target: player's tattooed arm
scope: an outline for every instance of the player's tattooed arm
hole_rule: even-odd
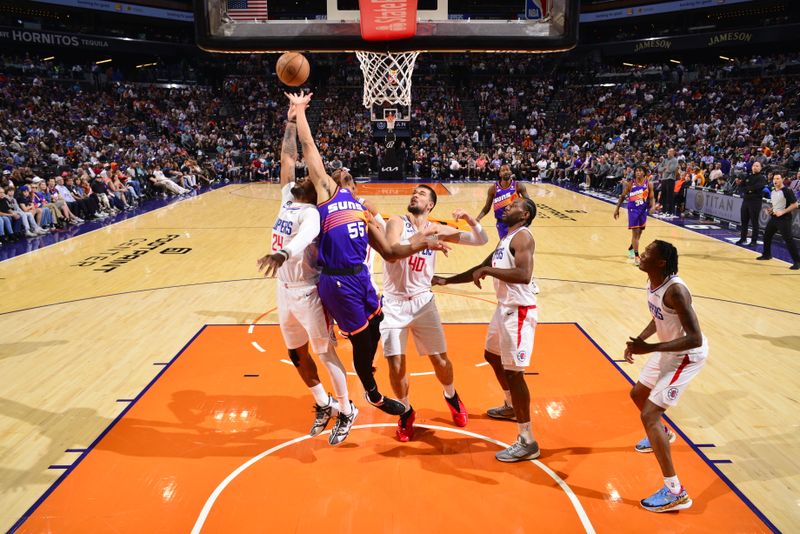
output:
[[[315,143],[306,115],[306,110],[313,94],[302,91],[298,94],[284,93],[297,111],[297,132],[303,151],[304,157],[309,173],[309,178],[314,184],[317,191],[318,202],[324,202],[330,199],[333,191],[332,180],[325,171],[324,164]]]
[[[298,156],[297,143],[297,134],[296,119],[297,113],[294,105],[291,103],[287,117],[287,121],[281,148],[281,156],[280,185],[285,185],[293,181],[295,174],[295,165]]]

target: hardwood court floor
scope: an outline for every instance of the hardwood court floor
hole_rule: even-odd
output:
[[[10,528],[130,403],[205,324],[274,324],[274,282],[260,278],[254,260],[265,251],[278,203],[278,186],[235,184],[0,264],[0,376],[0,528]],[[755,254],[657,220],[650,220],[644,242],[657,237],[675,242],[681,254],[680,273],[692,289],[701,325],[711,344],[710,362],[670,416],[693,444],[714,444],[701,450],[712,460],[731,460],[716,466],[779,528],[787,532],[800,523],[796,381],[800,373],[797,330],[799,278],[779,262],[753,262]],[[308,425],[310,396],[294,377],[279,342],[250,353],[248,362],[283,374],[278,384],[254,378],[191,390],[195,372],[188,371],[186,383],[158,380],[150,391],[193,391],[202,408],[184,413],[166,397],[145,395],[114,429],[138,425],[142,439],[107,448],[102,439],[60,486],[104,483],[108,478],[87,479],[80,473],[101,460],[122,464],[203,471],[223,457],[239,466],[241,456],[302,435]],[[573,375],[551,382],[544,375],[530,377],[543,448],[587,447],[541,458],[571,485],[595,528],[631,521],[630,531],[653,528],[651,520],[673,530],[736,500],[727,486],[691,466],[701,458],[681,440],[676,453],[678,472],[696,501],[694,509],[671,518],[634,512],[636,500],[656,489],[658,478],[653,457],[627,452],[640,433],[620,375],[602,387],[576,379],[570,387],[585,389],[590,402],[575,405],[563,394]],[[613,358],[619,358],[627,336],[637,334],[648,320],[643,275],[623,257],[629,235],[622,221],[613,221],[609,204],[551,186],[529,186],[541,209],[533,228],[537,243],[535,273],[540,286],[540,321],[577,323]],[[324,478],[312,491],[322,491],[335,477],[339,460],[358,474],[326,504],[350,506],[373,474],[391,472],[398,484],[414,487],[452,482],[467,470],[474,493],[483,491],[485,498],[519,497],[520,492],[555,493],[541,473],[520,475],[519,465],[496,465],[491,456],[497,445],[438,429],[423,433],[417,444],[399,446],[388,427],[358,429],[340,450],[331,450],[319,439],[299,442],[301,461],[282,462],[275,476],[302,476],[303,466]],[[474,367],[481,355],[455,348],[464,336],[447,333],[462,390],[473,418],[468,430],[506,442],[513,440],[513,426],[482,420],[480,413],[500,399],[485,369]],[[436,290],[444,321],[486,323],[494,307],[490,283],[483,290],[465,284]],[[262,404],[271,396],[283,397],[282,410],[262,409],[241,442],[227,439],[235,428],[204,423],[208,397],[233,405]],[[148,453],[144,446],[175,433],[217,438],[202,427],[223,430],[218,452],[188,454],[185,459]],[[477,213],[485,197],[485,186],[452,184],[449,197],[442,195],[434,214],[445,219],[456,206]],[[417,408],[430,425],[450,427],[436,388],[420,386]],[[458,248],[436,266],[441,273],[460,271],[484,259],[492,247]],[[549,396],[567,405],[573,431],[560,435],[552,417],[541,411]],[[573,360],[566,342],[563,350],[550,350],[541,365],[575,362],[596,361],[617,373],[600,353]],[[221,371],[241,363],[234,343],[219,342],[211,355]],[[407,197],[389,195],[373,185],[369,192],[385,213],[403,213]],[[205,331],[161,378],[168,378],[217,329]],[[186,512],[200,501],[172,500],[175,512],[162,521],[186,521]],[[394,423],[365,406],[359,422]],[[70,507],[86,511],[88,494],[70,492]],[[58,488],[39,510],[54,510],[61,505]],[[70,519],[105,521],[115,510]],[[266,460],[244,478],[264,479]],[[281,496],[281,483],[266,484],[264,494]],[[621,416],[605,424],[595,421],[604,411]],[[162,503],[170,490],[168,472],[161,481]],[[248,328],[231,326],[219,329],[235,337]],[[635,380],[640,363],[621,367]],[[124,507],[128,521],[146,512]],[[481,327],[469,347],[479,352]],[[176,419],[189,427],[159,426]],[[620,459],[605,465],[601,459],[619,454]],[[399,515],[390,526],[404,531]],[[580,375],[578,364],[562,370]],[[614,455],[595,450],[620,448]],[[155,402],[151,412],[135,412]],[[409,463],[397,456],[417,456]]]

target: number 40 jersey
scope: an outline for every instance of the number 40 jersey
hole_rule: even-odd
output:
[[[281,206],[278,217],[273,227],[271,249],[273,254],[278,251],[286,248],[300,233],[311,233],[314,237],[309,245],[300,254],[292,254],[278,270],[277,278],[280,283],[295,285],[301,282],[306,282],[310,285],[315,285],[319,277],[319,271],[317,267],[317,242],[320,225],[320,219],[316,207],[310,204],[296,202],[291,192],[296,183],[292,182],[283,187],[281,194]]]
[[[431,280],[435,273],[435,251],[430,249],[424,249],[407,258],[393,262],[385,262],[384,269],[384,295],[403,298],[410,298],[431,291]],[[401,243],[407,243],[418,232],[407,215],[402,218],[404,226],[401,235]],[[427,222],[426,226],[433,223]]]

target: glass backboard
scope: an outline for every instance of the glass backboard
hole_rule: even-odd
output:
[[[408,39],[385,41],[367,41],[362,38],[359,20],[358,0],[195,0],[195,15],[198,46],[209,51],[238,53],[292,51],[328,52],[361,50],[378,52],[419,51],[477,51],[545,52],[567,50],[576,45],[579,10],[578,0],[418,0],[416,35]]]

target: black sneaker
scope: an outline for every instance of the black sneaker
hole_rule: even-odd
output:
[[[315,420],[309,434],[311,437],[316,436],[325,430],[330,420],[333,416],[334,406],[333,398],[329,395],[328,405],[323,407],[315,403],[314,406],[315,416]]]
[[[762,255],[756,258],[756,260],[768,260],[772,259],[772,256],[762,254]]]
[[[369,404],[390,415],[399,416],[405,413],[406,409],[402,403],[395,399],[384,396],[381,399],[377,404],[370,401],[369,397],[365,392],[365,398]]]
[[[737,245],[744,245],[746,241],[745,239],[741,239],[737,241],[734,243]]]
[[[796,263],[794,263],[790,268],[790,270],[800,270],[800,262]]]
[[[337,445],[343,442],[348,436],[355,420],[359,412],[357,408],[350,401],[351,408],[351,412],[348,416],[341,412],[338,414],[330,435],[328,440],[330,445]]]

